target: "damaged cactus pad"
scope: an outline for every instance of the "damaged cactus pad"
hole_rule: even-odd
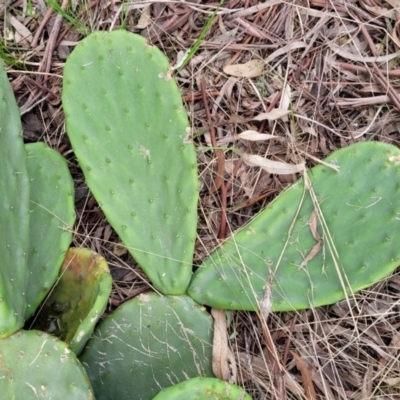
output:
[[[59,278],[52,290],[50,295],[46,300],[38,313],[33,327],[52,334],[65,341],[76,354],[80,353],[92,332],[96,323],[104,312],[111,291],[112,279],[105,259],[91,250],[84,248],[70,248],[61,269]]]

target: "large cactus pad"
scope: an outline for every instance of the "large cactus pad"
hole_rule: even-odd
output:
[[[279,196],[257,217],[212,254],[196,272],[188,292],[197,302],[219,308],[257,310],[263,305],[274,311],[292,310],[334,303],[375,282],[391,273],[400,263],[400,150],[392,145],[375,142],[366,142],[353,145],[335,152],[324,161],[340,167],[339,172],[325,165],[320,165],[307,172],[307,186],[302,179]]]
[[[176,82],[168,76],[169,60],[155,47],[149,46],[143,37],[123,31],[93,33],[79,44],[68,59],[64,71],[63,100],[68,135],[85,176],[87,183],[110,223],[157,289],[166,294],[184,294],[190,280],[197,219],[197,172],[195,148],[186,140],[188,120]]]
[[[26,161],[30,183],[30,246],[28,256],[29,284],[26,291],[27,309],[25,317],[27,320],[31,316],[49,291],[57,279],[58,273],[72,239],[72,231],[75,220],[74,201],[74,184],[65,160],[57,151],[53,150],[42,143],[32,143],[25,146],[27,154]]]
[[[167,296],[161,297],[155,293],[147,293],[127,302],[101,323],[80,358],[87,371],[94,388],[97,400],[107,400],[111,399],[128,400],[134,398],[140,400],[151,400],[160,390],[190,378],[200,376],[212,376],[212,320],[209,314],[187,296]]]
[[[0,337],[8,336],[23,326],[26,308],[25,291],[28,282],[27,257],[29,246],[29,181],[25,163],[25,152],[22,137],[22,129],[19,109],[6,73],[0,59]]]
[[[50,400],[61,399],[86,400],[94,400],[92,388],[85,371],[74,354],[65,343],[45,333],[37,331],[25,331],[21,330],[9,337],[0,341],[0,391],[2,399],[46,399]]]
[[[162,390],[158,395],[153,398],[153,400],[251,400],[251,397],[239,386],[214,378],[201,378],[199,377],[190,379],[179,384]]]

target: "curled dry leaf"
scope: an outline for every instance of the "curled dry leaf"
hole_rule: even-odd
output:
[[[342,47],[334,43],[327,42],[327,46],[329,46],[334,52],[334,54],[337,54],[342,57],[349,60],[353,61],[366,63],[370,63],[374,62],[375,63],[388,62],[391,60],[400,56],[400,51],[399,51],[382,56],[363,56],[358,54],[354,54]]]
[[[265,60],[266,63],[269,63],[276,58],[284,54],[286,54],[293,50],[295,50],[301,48],[307,47],[306,43],[302,41],[296,41],[280,48],[269,55]]]
[[[227,338],[228,336],[225,310],[221,310],[212,308],[211,313],[214,319],[214,331],[212,359],[212,366],[213,372],[219,379],[233,383],[236,383],[237,375],[236,363],[232,352],[229,347]]]
[[[250,130],[246,130],[239,134],[235,135],[237,139],[242,139],[252,141],[263,141],[272,139],[276,139],[281,140],[281,138],[277,136],[269,134],[260,133],[256,131]]]
[[[288,164],[283,162],[273,161],[257,155],[253,155],[245,153],[241,153],[240,155],[242,159],[247,165],[252,166],[260,167],[269,173],[281,175],[290,174],[296,173],[304,171],[305,167],[305,163],[295,164]]]
[[[263,70],[265,63],[263,60],[255,59],[243,64],[238,64],[228,65],[224,67],[223,71],[228,75],[237,77],[252,78],[259,76],[263,73]]]

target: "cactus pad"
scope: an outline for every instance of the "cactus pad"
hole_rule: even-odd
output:
[[[169,296],[161,297],[155,293],[141,294],[136,298],[125,303],[99,325],[80,358],[94,387],[97,400],[108,400],[112,398],[121,400],[130,399],[151,400],[161,389],[171,386],[189,378],[200,376],[212,376],[212,320],[209,314],[187,296]]]
[[[27,255],[29,247],[29,181],[25,163],[25,152],[22,137],[22,129],[19,110],[16,101],[1,60],[0,61],[0,204],[0,332],[0,337],[8,336],[23,326],[26,307],[25,290],[28,282]]]
[[[27,320],[35,311],[55,282],[69,246],[72,239],[72,229],[75,221],[74,200],[74,184],[65,161],[60,154],[41,143],[34,143],[25,145],[27,154],[26,161],[30,183],[30,246],[28,257],[29,282],[26,292],[27,309],[25,317]]]
[[[75,353],[79,354],[92,332],[96,323],[104,312],[111,289],[112,281],[108,266],[104,258],[89,249],[81,248],[70,248],[68,252],[60,272],[60,277],[49,296],[46,300],[35,321],[34,328],[42,330],[52,334],[66,342]]]
[[[94,400],[92,388],[84,369],[77,359],[74,353],[69,349],[65,343],[45,333],[37,331],[25,331],[21,330],[7,338],[0,340],[0,391],[2,399],[59,399]]]
[[[352,295],[356,291],[366,287],[388,275],[400,264],[400,150],[392,145],[376,142],[362,142],[337,151],[324,160],[340,167],[339,173],[326,165],[320,165],[307,172],[311,188],[305,188],[303,178],[281,194],[255,219],[228,240],[207,259],[194,275],[187,294],[200,303],[218,308],[256,310],[265,305],[273,311],[284,311],[330,304]]]
[[[89,187],[113,227],[136,260],[144,270],[156,288],[163,293],[176,295],[184,293],[190,281],[197,220],[197,205],[198,191],[196,156],[193,144],[186,140],[188,121],[177,85],[169,76],[169,64],[165,56],[155,47],[148,45],[143,37],[123,31],[95,32],[79,43],[66,62],[63,87],[63,107],[65,112],[67,132]]]
[[[239,386],[214,378],[192,378],[172,387],[167,388],[162,390],[158,395],[153,398],[153,400],[252,400],[250,396]]]

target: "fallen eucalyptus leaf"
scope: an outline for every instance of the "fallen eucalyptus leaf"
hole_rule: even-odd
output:
[[[249,166],[254,166],[259,167],[272,174],[278,174],[283,175],[296,173],[304,171],[305,166],[305,162],[298,164],[288,164],[283,162],[273,161],[257,155],[253,155],[245,153],[241,153],[241,157],[244,162]]]
[[[288,115],[290,111],[286,109],[277,108],[265,113],[261,113],[256,116],[257,117],[252,118],[252,120],[259,121],[268,120],[273,121],[271,120],[276,120],[282,117]]]
[[[238,64],[228,65],[224,67],[223,71],[228,75],[237,77],[252,78],[259,76],[263,73],[263,70],[265,63],[263,60],[255,59],[243,64]]]
[[[276,139],[281,140],[281,138],[277,136],[269,134],[261,133],[251,130],[247,130],[235,135],[237,139],[242,139],[252,141],[263,141],[272,139]]]

